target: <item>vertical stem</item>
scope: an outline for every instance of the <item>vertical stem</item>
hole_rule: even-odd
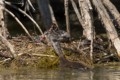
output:
[[[93,63],[93,39],[91,40],[90,49],[90,55],[91,63]]]
[[[83,34],[87,39],[91,41],[90,48],[90,57],[92,63],[93,61],[93,38],[94,34],[93,23],[93,17],[92,10],[93,10],[91,6],[91,4],[89,0],[79,0],[79,4],[80,8],[81,16],[84,26],[83,27],[84,29]]]
[[[68,1],[70,0],[64,0],[65,13],[66,19],[66,29],[69,34],[70,34],[70,28],[69,15],[69,2]]]
[[[0,0],[0,5],[1,3],[0,8],[0,33],[5,37],[6,36],[5,23],[4,18],[4,14],[3,10],[4,6],[3,0]]]
[[[52,23],[55,23],[57,27],[59,27],[55,17],[54,14],[53,10],[50,4],[49,3],[49,7],[52,19]]]

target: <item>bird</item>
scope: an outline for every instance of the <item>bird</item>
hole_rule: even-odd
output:
[[[65,42],[69,42],[70,38],[70,33],[69,35],[66,31],[62,30],[57,29],[50,31],[46,31],[45,34],[47,36],[52,36],[53,41],[58,41],[64,43]]]
[[[68,42],[70,39],[70,34],[67,32],[63,30],[59,30],[58,33],[59,33],[58,37],[60,38],[57,39],[61,42]]]

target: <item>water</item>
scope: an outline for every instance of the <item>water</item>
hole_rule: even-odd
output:
[[[43,70],[45,69],[34,70],[36,69],[23,69],[15,70],[5,69],[0,71],[0,80],[120,80],[120,68],[114,69],[116,68],[104,68],[100,67],[102,68],[97,68],[93,70],[88,70],[84,71],[75,69],[59,69],[61,70],[55,69],[53,70],[47,69]]]

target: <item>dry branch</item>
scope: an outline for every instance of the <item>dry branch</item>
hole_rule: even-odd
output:
[[[69,0],[64,0],[65,13],[66,19],[66,30],[70,35],[70,28],[69,15]]]
[[[71,0],[72,5],[77,16],[79,21],[82,26],[84,30],[83,36],[84,35],[88,40],[92,40],[93,38],[93,24],[91,23],[93,23],[92,19],[91,15],[92,17],[91,10],[92,12],[91,6],[90,9],[88,6],[87,8],[87,10],[85,10],[86,8],[82,8],[84,9],[85,13],[86,22],[84,22],[85,20],[83,20],[83,17],[80,13],[78,9],[76,4],[75,4],[74,0]],[[87,3],[87,7],[88,5]],[[90,5],[89,3],[89,7]],[[79,3],[80,3],[80,2],[79,1]],[[84,5],[84,7],[85,7],[85,6]]]
[[[29,5],[35,12],[35,9],[32,4],[30,0],[27,0],[29,4]]]
[[[34,53],[31,55],[41,57],[51,57],[55,58],[57,56],[52,55],[42,54],[38,54]],[[19,53],[18,56],[22,56],[23,55],[28,53]],[[29,53],[28,55],[30,55]]]
[[[33,56],[44,57],[48,57],[55,58],[57,56],[52,55],[48,55],[42,54],[32,54]]]
[[[3,10],[4,6],[3,0],[0,0],[0,26],[1,24],[0,28],[0,32],[6,39],[7,36],[7,32],[6,34],[7,29],[6,29],[5,25],[4,12]]]
[[[42,35],[43,33],[43,31],[42,30],[35,20],[24,11],[22,9],[18,8],[17,7],[12,5],[8,2],[5,2],[6,4],[17,10],[23,14],[31,20],[36,26]]]
[[[32,37],[28,31],[18,18],[11,12],[7,9],[3,9],[10,14],[21,26],[29,37],[34,41]]]
[[[91,48],[90,53],[91,60],[94,60],[92,58],[93,54],[92,56],[93,50],[93,38],[94,34],[93,23],[93,17],[91,4],[89,0],[79,0],[79,4],[80,8],[81,16],[84,26],[83,27],[84,29],[83,34],[84,32],[83,36],[84,34],[88,39],[89,41],[90,39],[91,43],[90,48]]]
[[[87,40],[93,40],[93,34],[94,36],[93,31],[93,18],[92,11],[91,7],[88,6],[91,6],[89,2],[89,4],[86,2],[90,0],[85,1],[87,0],[79,0],[79,4],[81,13],[81,17],[84,25],[83,27],[84,29],[84,33],[83,31],[84,35],[89,39]]]
[[[0,34],[0,42],[1,40],[3,44],[4,43],[10,51],[12,56],[12,57],[16,57],[16,56],[13,45],[11,45],[11,43],[5,38]]]
[[[3,9],[5,9],[4,6],[3,0],[0,0],[0,41],[7,46],[7,47],[10,51],[13,58],[14,57],[16,56],[13,45],[12,46],[6,38],[6,30],[4,18],[4,13]]]
[[[106,29],[107,33],[109,38],[113,44],[116,50],[119,57],[120,57],[120,38],[119,40],[118,35],[116,31],[115,27],[112,22],[108,13],[101,0],[92,0],[93,3],[97,10],[99,15],[100,15],[101,19],[101,21],[103,21],[105,29]]]
[[[111,0],[103,0],[104,5],[105,5],[111,14],[112,14],[119,25],[120,27],[120,14],[118,10],[116,8],[110,1]]]
[[[81,25],[84,26],[84,24],[81,17],[79,10],[78,11],[77,6],[73,0],[71,0],[72,5],[76,14]]]
[[[52,22],[55,23],[57,27],[59,27],[55,17],[54,14],[53,10],[50,4],[49,3],[49,7],[52,19]]]

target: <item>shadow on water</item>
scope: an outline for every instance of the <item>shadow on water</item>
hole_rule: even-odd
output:
[[[58,69],[60,70],[56,69],[52,70],[42,69],[38,70],[37,68],[37,70],[33,69],[26,69],[12,70],[8,70],[10,69],[2,70],[1,68],[0,75],[0,80],[120,80],[120,68],[114,69],[116,68],[95,68],[95,69],[91,71],[89,70],[84,71],[73,69]]]

